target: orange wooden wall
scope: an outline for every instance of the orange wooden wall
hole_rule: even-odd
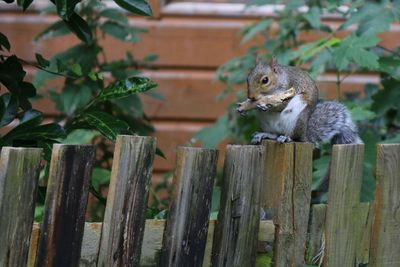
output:
[[[142,35],[142,41],[137,44],[124,44],[110,37],[105,40],[104,44],[108,59],[122,58],[127,50],[131,51],[137,58],[142,58],[149,53],[156,53],[159,57],[153,68],[144,70],[145,74],[160,84],[157,90],[165,96],[166,101],[162,102],[143,97],[145,111],[150,117],[157,131],[156,135],[161,148],[166,154],[167,160],[159,158],[156,160],[155,171],[159,173],[169,170],[173,167],[175,147],[186,143],[196,131],[212,123],[223,113],[229,101],[221,102],[215,102],[216,96],[221,92],[223,85],[215,80],[215,71],[218,66],[230,59],[243,53],[248,47],[240,45],[240,37],[238,33],[243,26],[256,20],[260,14],[255,15],[236,12],[224,12],[225,4],[216,4],[215,10],[209,8],[204,11],[200,10],[179,10],[179,3],[171,4],[164,4],[160,1],[152,1],[155,18],[149,19],[131,17],[130,22],[134,25],[148,29],[148,33]],[[12,53],[16,53],[20,57],[29,61],[35,62],[35,52],[41,53],[46,57],[50,57],[56,53],[66,49],[78,41],[72,35],[38,43],[32,41],[33,37],[51,23],[57,20],[57,16],[38,16],[35,11],[29,11],[24,13],[18,9],[10,8],[1,2],[0,7],[0,31],[8,36],[12,45]],[[353,74],[345,80],[342,91],[360,91],[367,82],[378,83],[378,75],[367,73]],[[336,97],[336,75],[332,73],[318,78],[318,82],[322,95],[331,99]],[[382,41],[385,46],[392,47],[397,46],[400,35],[399,25],[394,25],[390,33],[382,34]],[[35,107],[44,111],[49,118],[57,114],[51,101],[45,99],[36,103]],[[305,40],[313,40],[321,36],[311,33],[301,37]],[[327,22],[335,26],[341,22],[335,18],[326,18]],[[28,68],[29,72],[34,72],[34,69]],[[33,6],[33,10],[40,8]]]

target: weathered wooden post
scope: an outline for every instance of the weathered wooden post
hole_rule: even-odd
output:
[[[311,196],[312,168],[312,145],[308,143],[294,143],[282,144],[271,141],[264,141],[263,144],[266,148],[266,154],[265,177],[263,181],[262,206],[268,213],[272,215],[275,226],[275,236],[273,262],[273,266],[304,266],[304,258],[306,243],[307,229]]]
[[[362,169],[364,150],[364,145],[334,145],[332,149],[332,156],[330,176],[329,180],[328,203],[326,212],[325,231],[325,248],[323,260],[323,266],[329,267],[344,266],[354,266],[361,241],[361,233],[359,230],[365,222],[367,209],[359,203],[362,178]],[[364,222],[359,218],[364,217]]]
[[[259,225],[260,223],[260,210],[261,182],[263,177],[265,156],[265,148],[262,146],[250,146],[228,145],[224,166],[224,174],[220,210],[218,216],[218,221],[215,230],[213,243],[211,265],[220,267],[241,266],[254,266],[256,257]]]
[[[15,266],[25,266],[27,263],[34,212],[36,198],[37,186],[40,168],[41,149],[35,148],[20,148],[4,147],[1,150],[0,165],[0,266],[8,267]]]
[[[374,218],[372,228],[372,233],[370,255],[370,266],[375,267],[384,267],[399,266],[400,262],[400,211],[399,207],[400,199],[400,144],[383,144],[377,146],[377,157],[376,174],[377,182],[374,206]]]
[[[156,141],[154,137],[131,136],[118,136],[116,143],[109,190],[99,249],[98,266],[138,266],[140,258],[145,222],[145,213],[147,206],[150,179],[152,174],[152,168],[156,147]]]
[[[74,267],[78,266],[80,257],[85,218],[85,213],[87,204],[89,183],[90,178],[94,161],[95,150],[94,146],[88,145],[65,145],[55,144],[53,147],[51,163],[45,203],[45,208],[43,218],[40,229],[40,235],[36,262],[36,266],[40,267],[57,266],[69,266]]]
[[[218,150],[185,147],[179,147],[177,153],[176,168],[174,174],[174,192],[169,215],[164,234],[160,265],[169,267],[180,266],[186,266],[197,267],[202,266],[206,243],[209,219],[213,184],[216,173],[216,167],[218,155]]]

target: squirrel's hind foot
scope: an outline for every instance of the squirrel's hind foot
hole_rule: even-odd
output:
[[[281,135],[277,137],[276,140],[277,142],[282,143],[287,143],[292,142],[292,140],[289,136]]]

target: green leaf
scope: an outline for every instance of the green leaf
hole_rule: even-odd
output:
[[[126,26],[117,22],[111,21],[105,21],[100,27],[101,30],[107,34],[108,34],[116,38],[125,42],[138,42],[139,40],[138,33],[139,33],[146,31],[144,29],[129,27]]]
[[[10,44],[7,37],[3,34],[0,31],[0,50],[4,51],[3,50],[3,48],[7,50],[8,51],[10,51]]]
[[[132,77],[125,80],[115,82],[103,89],[95,99],[95,102],[99,102],[109,100],[125,97],[131,94],[136,93],[144,92],[149,90],[157,86],[156,83],[147,78],[141,77]]]
[[[22,6],[23,7],[23,11],[25,11],[30,5],[33,1],[34,0],[17,0],[17,2],[18,6]]]
[[[7,125],[13,121],[18,112],[19,103],[18,101],[18,97],[14,94],[6,93],[1,96],[0,101],[2,107],[3,107],[0,111],[0,127]]]
[[[100,16],[107,18],[112,21],[120,23],[126,26],[128,25],[128,19],[121,11],[117,9],[113,9],[109,8],[110,9],[105,9],[100,12],[99,15]]]
[[[310,9],[307,13],[303,14],[304,19],[305,18],[312,28],[319,29],[321,26],[320,16],[321,12],[320,8],[316,6],[314,6],[310,8]]]
[[[92,41],[92,33],[90,28],[87,22],[77,14],[76,13],[72,13],[68,20],[64,20],[65,24],[68,26],[69,30],[75,34],[79,39],[86,43],[91,43]]]
[[[35,53],[35,56],[37,61],[39,65],[40,66],[44,68],[49,67],[50,65],[50,61],[46,60],[41,54]]]
[[[253,25],[247,27],[243,30],[242,31],[243,37],[241,43],[243,44],[247,42],[258,34],[258,33],[266,31],[270,26],[272,24],[272,20],[270,19],[265,19],[258,22]]]
[[[194,138],[201,140],[205,148],[213,148],[217,146],[218,144],[229,136],[228,123],[228,117],[229,116],[225,115],[221,117],[217,120],[217,121],[213,126],[204,128],[198,132],[194,135]]]
[[[30,130],[38,125],[42,122],[43,118],[43,116],[41,112],[36,110],[30,109],[32,110],[28,110],[23,113],[21,118],[20,119],[20,124],[18,125],[9,132],[3,137],[3,142],[10,145],[12,142],[12,140],[16,139],[19,135],[23,135],[27,133],[29,134]]]
[[[144,0],[114,0],[116,4],[125,9],[135,14],[139,15],[148,16],[153,16],[151,8],[148,3]]]
[[[64,113],[68,116],[72,116],[77,110],[84,107],[89,102],[92,97],[92,93],[90,88],[88,86],[82,85],[78,87],[74,84],[66,84],[63,89],[63,91],[59,94],[52,92],[50,92],[51,99],[56,103],[56,107],[58,111]]]
[[[82,117],[85,122],[87,122],[91,129],[97,130],[101,133],[107,138],[115,142],[117,135],[122,134],[133,134],[128,124],[125,122],[115,118],[115,117],[104,112],[94,111],[90,111],[92,112],[87,112],[83,113]]]
[[[162,150],[161,149],[157,147],[156,149],[156,153],[155,151],[156,155],[157,155],[165,159],[166,159],[166,157]]]
[[[91,183],[95,190],[98,191],[101,189],[101,186],[109,184],[111,175],[111,171],[106,169],[100,168],[93,168],[92,176],[91,179]]]
[[[68,136],[63,140],[62,141],[63,144],[70,144],[74,145],[79,144],[89,144],[93,139],[95,137],[99,135],[99,132],[97,131],[82,129],[77,129],[68,134]]]
[[[44,40],[50,39],[61,36],[71,33],[71,32],[66,23],[62,20],[61,20],[54,23],[44,30],[34,37],[34,41],[37,41],[41,39]]]
[[[362,121],[374,119],[377,116],[376,113],[360,106],[355,106],[350,110],[353,121]]]
[[[56,8],[57,12],[62,19],[67,21],[70,20],[71,16],[73,16],[76,4],[80,2],[82,0],[55,0]]]

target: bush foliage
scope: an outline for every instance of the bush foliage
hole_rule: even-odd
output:
[[[400,15],[400,1],[308,1],[294,0],[278,6],[275,10],[276,19],[262,18],[257,22],[242,29],[242,43],[246,43],[258,36],[260,42],[248,49],[246,53],[223,64],[217,71],[217,79],[226,85],[219,98],[235,93],[238,102],[245,100],[245,82],[248,71],[254,66],[257,55],[268,61],[274,54],[280,64],[300,66],[308,70],[313,78],[330,71],[336,74],[337,99],[344,102],[350,110],[353,118],[358,124],[362,139],[365,143],[365,151],[364,178],[362,190],[362,201],[372,201],[375,183],[373,176],[373,170],[375,162],[375,146],[377,142],[400,142],[400,136],[400,74],[400,51],[398,47],[387,48],[381,44],[380,34],[389,31],[391,23],[398,22]],[[259,129],[253,113],[243,118],[235,114],[233,102],[224,116],[219,118],[213,126],[202,130],[195,135],[207,146],[212,147],[227,138],[236,143],[247,143],[252,133]],[[345,80],[356,72],[372,71],[380,74],[380,84],[365,84],[364,94],[342,94],[342,85]],[[322,146],[320,159],[315,160],[314,166],[315,172],[314,187],[320,182],[320,178],[326,169],[329,159],[329,146]],[[266,4],[279,4],[281,1],[265,0],[252,0],[248,7]],[[309,32],[320,38],[312,42],[304,42],[302,37]],[[332,17],[340,20],[340,25],[324,23],[323,17]],[[241,90],[234,90],[237,86]]]

